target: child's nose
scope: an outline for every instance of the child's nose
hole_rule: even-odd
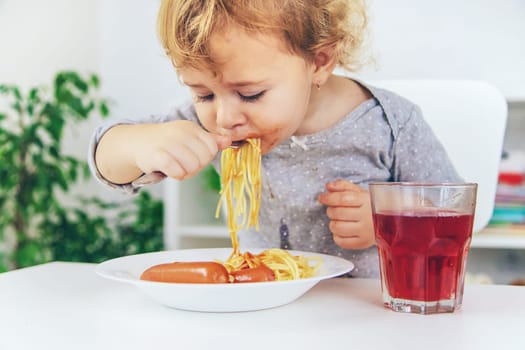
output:
[[[243,124],[244,122],[244,118],[242,114],[239,110],[235,105],[236,104],[226,101],[219,101],[217,106],[216,117],[216,122],[218,127],[223,129],[230,130]]]

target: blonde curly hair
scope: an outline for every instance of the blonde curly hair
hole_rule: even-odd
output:
[[[289,51],[304,58],[311,63],[318,49],[324,47],[334,47],[338,66],[353,72],[361,66],[361,56],[367,25],[366,7],[363,0],[162,0],[158,15],[158,32],[161,43],[176,69],[191,68],[217,70],[217,65],[210,56],[210,45],[209,40],[210,36],[231,24],[239,26],[250,33],[278,34]]]

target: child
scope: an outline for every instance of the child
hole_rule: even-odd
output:
[[[241,249],[257,247],[276,247],[338,255],[353,261],[356,267],[351,274],[362,277],[379,276],[367,182],[376,181],[404,181],[453,182],[459,179],[444,150],[422,117],[418,107],[393,93],[333,74],[336,65],[351,70],[357,67],[367,19],[363,2],[354,0],[292,0],[284,2],[275,0],[221,0],[204,2],[195,0],[162,0],[158,22],[161,41],[181,79],[190,88],[193,101],[179,108],[175,114],[160,118],[145,118],[140,121],[124,120],[101,126],[96,132],[92,144],[90,162],[97,177],[112,186],[133,192],[138,189],[132,182],[144,174],[158,172],[179,180],[191,178],[211,162],[218,168],[221,151],[233,142],[253,138],[261,138],[263,191],[259,218],[260,232],[240,232]]]

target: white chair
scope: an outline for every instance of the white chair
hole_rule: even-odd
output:
[[[501,92],[491,85],[482,81],[460,80],[385,80],[368,82],[371,85],[384,88],[395,92],[419,105],[422,110],[424,118],[430,125],[446,149],[452,162],[465,181],[478,183],[478,192],[474,228],[474,232],[478,232],[488,224],[493,212],[499,169],[507,118],[507,103]]]

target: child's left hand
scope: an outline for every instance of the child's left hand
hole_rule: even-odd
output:
[[[347,249],[364,249],[370,247],[375,243],[372,213],[370,199],[368,191],[348,181],[342,180],[338,180],[326,184],[327,192],[320,194],[318,198],[320,203],[327,206],[327,215],[330,219],[329,227],[333,235],[335,243],[341,247]]]

